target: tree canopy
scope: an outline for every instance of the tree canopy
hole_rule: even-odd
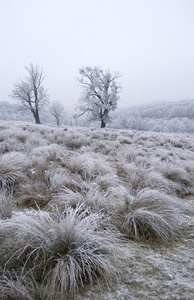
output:
[[[81,76],[78,80],[81,84],[83,89],[82,97],[80,99],[79,104],[77,107],[80,113],[77,116],[77,117],[81,116],[86,113],[87,113],[90,120],[101,120],[101,128],[105,127],[109,119],[109,113],[117,108],[118,101],[120,97],[119,96],[120,90],[121,92],[121,87],[117,80],[121,76],[117,73],[112,73],[108,70],[103,71],[103,69],[99,67],[83,67],[78,70]]]
[[[14,86],[14,88],[12,91],[11,97],[19,101],[20,103],[20,107],[21,109],[30,110],[35,120],[36,124],[40,124],[41,122],[40,121],[39,112],[41,108],[44,104],[48,102],[48,94],[47,92],[42,85],[43,81],[45,78],[43,70],[37,65],[33,65],[32,62],[29,67],[25,67],[28,73],[28,76],[26,76],[25,80],[20,79]]]

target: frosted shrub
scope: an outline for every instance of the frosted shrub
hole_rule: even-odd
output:
[[[107,191],[109,188],[114,187],[116,188],[120,186],[121,184],[121,180],[112,172],[111,172],[104,175],[100,175],[96,177],[95,183],[100,191]]]
[[[0,280],[0,290],[1,300],[9,300],[7,299],[16,300],[46,300],[61,299],[59,294],[55,292],[54,299],[53,297],[51,286],[36,282],[32,275],[33,274],[23,276],[19,276],[15,274],[13,274],[7,273],[9,274],[4,274]]]
[[[25,147],[24,143],[18,142],[18,141],[15,136],[9,137],[9,136],[5,138],[7,139],[2,140],[0,144],[0,151],[1,153],[5,153],[15,151],[22,151],[26,148]]]
[[[70,133],[68,133],[66,134],[63,142],[65,145],[66,146],[71,149],[77,149],[83,146],[91,145],[90,144],[90,138],[89,138],[82,134],[81,133],[77,134],[74,132]]]
[[[173,182],[167,179],[163,174],[152,169],[148,169],[144,177],[144,185],[141,187],[144,188],[148,187],[152,189],[157,189],[162,190],[171,195],[175,195],[177,192],[181,190],[181,186],[180,183],[176,182]]]
[[[60,192],[53,196],[51,201],[50,204],[52,207],[56,207],[61,211],[66,210],[64,209],[68,206],[75,208],[78,204],[82,203],[86,204],[85,198],[86,197],[82,195],[82,193],[75,190],[72,190],[67,188],[63,188]]]
[[[130,163],[136,160],[137,153],[132,149],[129,150],[125,153],[124,158],[128,161],[126,162]]]
[[[173,147],[182,148],[183,146],[183,142],[176,138],[169,138],[169,141]]]
[[[92,145],[92,147],[94,152],[99,153],[105,155],[109,155],[112,151],[113,150],[111,145],[106,142],[107,141],[100,140],[96,142]]]
[[[132,140],[130,138],[124,137],[122,138],[119,139],[119,140],[121,144],[128,144],[128,145],[132,144]]]
[[[62,155],[63,151],[62,147],[56,144],[53,144],[49,145],[37,147],[33,150],[31,154],[32,156],[32,160],[35,160],[39,158],[37,157],[43,157],[48,161],[54,161],[59,160]]]
[[[96,129],[92,129],[91,132],[92,130],[91,135],[92,139],[97,140],[102,140],[104,135],[103,136],[102,130]]]
[[[83,190],[88,189],[88,185],[87,181],[83,181],[83,179],[80,175],[75,173],[76,174],[71,173],[68,169],[62,176],[57,183],[56,181],[59,176],[59,175],[56,174],[56,176],[50,178],[51,186],[54,191],[58,190],[59,194],[61,190],[66,189],[70,189],[70,190],[79,192]],[[60,187],[59,185],[60,183]],[[58,184],[58,188],[57,186]]]
[[[93,154],[92,152],[92,156],[95,161],[96,174],[103,175],[109,174],[114,176],[113,172],[114,172],[112,167],[111,166],[109,162],[105,157],[100,155],[101,154]]]
[[[145,183],[145,176],[147,172],[144,168],[141,168],[134,163],[133,162],[129,164],[128,164],[123,161],[121,162],[120,160],[120,162],[117,166],[117,175],[122,178],[125,183],[131,192],[134,193],[137,191],[141,190],[144,187]]]
[[[30,292],[27,287],[24,283],[24,280],[22,280],[18,277],[16,275],[16,278],[14,280],[10,275],[9,277],[4,275],[2,279],[0,279],[0,289],[1,299],[4,300],[12,299],[13,300],[34,300],[34,298],[32,297]]]
[[[31,150],[37,147],[46,146],[48,143],[45,138],[41,136],[37,133],[36,134],[32,134],[32,136],[27,140],[26,145],[26,150],[29,154],[31,151]]]
[[[84,179],[94,177],[99,174],[104,174],[108,173],[112,170],[111,169],[108,163],[105,161],[99,156],[92,155],[88,153],[83,153],[85,154],[80,154],[76,156],[72,156],[67,163],[68,168],[72,171],[71,172],[80,174]]]
[[[189,188],[187,187],[191,186],[192,183],[191,174],[188,172],[182,167],[175,165],[171,163],[164,163],[159,165],[156,167],[170,182],[171,180],[173,185],[173,183],[177,183],[177,188],[176,190],[177,194],[182,195],[186,194],[189,192]]]
[[[16,131],[15,133],[14,129],[7,127],[8,128],[3,128],[3,130],[0,130],[0,149],[2,153],[4,153],[8,151],[17,151],[22,149],[25,147],[17,140],[16,135]]]
[[[17,193],[19,196],[18,204],[21,206],[26,207],[38,207],[36,206],[42,207],[48,204],[48,203],[51,199],[52,192],[53,192],[46,182],[36,180],[34,181],[23,184],[20,185]]]
[[[137,194],[137,196],[128,203],[128,212],[125,217],[124,224],[123,228],[129,236],[133,236],[138,239],[142,239],[140,238],[151,240],[157,239],[165,241],[169,240],[172,237],[179,232],[183,223],[183,217],[182,213],[183,209],[183,204],[178,200],[171,197],[161,191],[154,190],[148,189],[144,189]]]
[[[82,205],[75,208],[68,208],[62,213],[57,212],[50,215],[49,213],[40,211],[33,216],[26,216],[24,215],[16,217],[10,221],[10,226],[17,228],[19,234],[25,244],[22,249],[18,243],[18,248],[17,255],[12,257],[11,260],[19,258],[23,261],[23,273],[30,271],[40,283],[46,280],[52,288],[53,296],[57,290],[63,293],[75,294],[84,284],[88,282],[92,285],[96,282],[101,286],[108,286],[113,278],[114,279],[117,273],[114,266],[115,260],[115,255],[118,241],[114,232],[111,228],[108,221],[99,213],[92,213]],[[9,267],[9,261],[6,266]]]
[[[89,177],[89,178],[93,176],[95,172],[95,161],[91,156],[86,154],[82,154],[75,157],[71,157],[69,161],[69,165],[68,166],[70,170],[74,173],[79,173],[84,178]]]
[[[9,152],[11,153],[7,153],[0,156],[0,182],[1,186],[4,186],[12,184],[16,181],[26,180],[26,176],[24,172],[27,168],[29,166],[29,162],[27,157],[24,154],[16,152]]]
[[[48,185],[49,188],[50,186],[50,177],[54,175],[54,174],[65,173],[66,169],[64,168],[65,166],[63,161],[68,160],[69,156],[69,154],[63,151],[65,150],[60,146],[55,144],[52,144],[52,145],[35,148],[32,152],[31,157],[32,164],[32,168],[29,171],[29,176],[32,182],[33,181],[42,181]]]
[[[63,188],[67,185],[69,185],[72,181],[72,185],[75,180],[75,176],[72,176],[74,175],[70,173],[68,169],[60,167],[53,167],[48,170],[46,175],[47,175],[49,182],[51,189],[52,187],[53,192],[56,191],[56,192]]]
[[[94,183],[93,185],[86,187],[88,188],[84,187],[78,191],[74,191],[69,189],[65,189],[63,190],[59,193],[53,196],[52,200],[51,200],[50,204],[53,205],[57,206],[60,210],[62,210],[68,205],[75,208],[79,203],[81,203],[88,207],[94,212],[99,212],[99,211],[110,214],[114,206],[113,199],[111,198],[112,199],[108,201],[108,195],[107,193],[98,191],[98,190]]]
[[[157,156],[155,157],[159,157],[161,161],[170,162],[172,161],[172,157],[168,155],[170,154],[166,151],[164,150],[157,150],[155,155]]]
[[[146,165],[146,161],[143,157],[143,160],[136,159],[136,163],[133,162],[129,164],[124,164],[124,162],[117,166],[117,174],[121,177],[132,194],[136,195],[136,193],[143,189],[148,187],[152,189],[157,189],[166,191],[169,194],[175,194],[176,192],[181,190],[181,186],[179,182],[173,182],[169,180],[161,173],[157,171],[152,167],[150,167],[149,160],[147,164]]]

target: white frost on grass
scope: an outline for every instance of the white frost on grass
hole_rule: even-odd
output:
[[[117,268],[120,272],[119,285],[115,285],[115,290],[104,291],[99,298],[98,288],[93,282],[99,282],[99,286],[103,287],[103,282],[97,277],[104,269],[94,274],[95,281],[87,276],[82,278],[79,272],[75,274],[76,283],[71,279],[67,285],[59,279],[64,269],[64,263],[61,259],[54,276],[54,280],[50,286],[55,290],[56,300],[62,297],[59,287],[64,291],[72,291],[84,285],[76,299],[84,293],[83,299],[133,299],[133,294],[136,299],[142,299],[145,293],[145,299],[168,299],[170,292],[170,286],[167,282],[169,271],[165,267],[169,259],[174,259],[171,265],[177,281],[172,277],[173,297],[184,297],[183,289],[188,296],[192,293],[191,289],[178,266],[183,266],[180,258],[182,253],[188,260],[189,267],[193,245],[193,229],[194,157],[193,134],[170,134],[108,129],[103,130],[90,128],[72,127],[59,128],[25,123],[2,122],[0,129],[0,164],[1,192],[6,187],[8,194],[12,188],[11,204],[4,205],[8,199],[2,194],[3,200],[0,204],[0,212],[8,209],[10,220],[0,219],[0,241],[2,246],[0,250],[0,273],[7,259],[13,264],[7,264],[6,275],[11,272],[11,278],[7,277],[11,287],[21,287],[21,291],[29,287],[19,274],[23,262],[32,272],[34,263],[30,264],[30,258],[34,258],[37,263],[39,258],[43,257],[39,265],[43,267],[39,274],[50,272],[41,282],[40,277],[29,278],[29,282],[33,281],[30,290],[30,294],[37,299],[43,297],[42,291],[44,286],[48,288],[48,280],[53,273],[50,267],[54,266],[56,257],[50,251],[46,239],[51,244],[55,244],[51,236],[54,229],[58,228],[63,221],[50,218],[54,210],[63,213],[67,209],[75,214],[78,206],[87,211],[88,220],[99,213],[105,221],[108,217],[110,227],[94,228],[82,228],[76,231],[87,240],[86,236],[93,230],[93,236],[98,237],[100,233],[107,238],[111,251],[115,248],[120,249],[111,256],[117,259]],[[105,252],[101,253],[103,259],[108,261],[105,272],[116,268]],[[125,259],[125,265],[121,264],[121,256],[126,257],[126,248],[129,254],[136,257],[135,264],[131,265],[130,259]],[[79,239],[80,243],[75,243],[80,249],[84,249],[86,256],[90,261],[87,251],[92,249],[85,247],[84,239]],[[7,257],[8,253],[12,256],[17,250],[21,255],[18,260],[14,262]],[[185,266],[188,274],[188,278],[192,278],[191,270]],[[35,233],[37,226],[40,230],[37,240]],[[52,261],[52,266],[45,265],[45,260]],[[65,240],[61,239],[62,249],[66,245]],[[72,233],[78,225],[76,221],[72,228]],[[23,228],[19,235],[15,234],[19,228]],[[118,229],[124,234],[117,237]],[[106,235],[112,227],[110,238]],[[177,257],[170,256],[177,251]],[[0,275],[0,284],[4,284]],[[178,281],[181,288],[175,286]],[[158,284],[164,296],[159,292]],[[72,262],[71,268],[77,265]],[[96,267],[92,265],[92,273]],[[98,249],[102,247],[99,241]],[[24,231],[25,226],[29,234]],[[16,271],[19,277],[14,276]],[[131,237],[135,242],[130,241]],[[13,226],[14,221],[17,226]],[[85,262],[83,258],[83,267]]]

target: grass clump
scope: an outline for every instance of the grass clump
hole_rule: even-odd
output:
[[[95,282],[101,286],[108,287],[112,280],[116,278],[117,271],[114,265],[118,240],[107,219],[105,220],[103,215],[99,213],[92,213],[82,205],[78,205],[75,209],[69,207],[62,213],[57,212],[50,214],[47,212],[40,211],[36,214],[32,216],[21,215],[10,221],[6,226],[13,226],[18,229],[19,234],[23,241],[22,247],[18,244],[18,250],[7,263],[7,268],[9,268],[9,261],[19,258],[21,266],[20,272],[24,274],[30,271],[38,282],[47,282],[52,288],[53,294],[60,291],[61,294],[66,294],[75,295],[87,282],[92,286]]]
[[[1,299],[4,300],[10,300],[8,299],[15,300],[19,300],[17,299],[24,300],[34,300],[34,299],[30,294],[30,293],[27,288],[24,284],[21,279],[16,276],[16,277],[14,280],[10,275],[9,277],[4,275],[0,280],[0,289]]]
[[[16,152],[9,152],[11,153],[6,153],[0,156],[0,183],[1,187],[9,186],[10,185],[17,181],[25,180],[26,178],[24,172],[29,164],[27,157],[24,154]]]
[[[50,286],[46,285],[36,282],[32,274],[18,276],[16,273],[12,272],[8,272],[8,274],[3,274],[0,278],[0,290],[1,300],[49,300],[58,299],[59,295],[57,293],[54,295],[52,294]]]
[[[140,191],[135,198],[131,198],[131,201],[128,202],[128,211],[125,217],[124,224],[123,228],[124,228],[127,235],[133,237],[137,239],[152,240],[160,240],[165,242],[167,241],[178,233],[183,225],[182,203],[178,200],[176,200],[172,197],[162,192],[163,191],[153,190],[147,188]]]
[[[99,297],[99,299],[125,297],[121,292],[128,285],[126,297],[137,297],[133,292],[135,285],[139,287],[138,270],[145,270],[150,259],[161,250],[175,250],[184,243],[192,243],[193,215],[193,154],[191,146],[193,139],[192,135],[184,135],[176,136],[176,140],[181,141],[185,147],[179,149],[169,139],[175,135],[106,129],[105,130],[82,128],[65,128],[17,124],[13,123],[2,130],[0,136],[0,299],[23,299],[50,300],[88,298]],[[99,288],[110,287],[118,275],[117,268],[123,276],[115,289],[99,294]],[[150,272],[154,275],[151,268],[149,275],[142,284],[141,299],[146,286],[144,282],[150,279]],[[130,260],[135,256],[138,260],[132,267]],[[183,238],[171,240],[181,233]],[[185,197],[181,201],[175,197]],[[119,230],[125,234],[126,240],[122,235]],[[168,240],[168,247],[165,249],[165,244]],[[166,289],[166,280],[163,287]],[[182,251],[180,261],[182,264]]]

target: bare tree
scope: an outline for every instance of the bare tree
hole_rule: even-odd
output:
[[[80,102],[77,108],[80,112],[77,116],[78,117],[82,116],[83,114],[88,113],[90,120],[101,120],[101,128],[105,127],[109,118],[109,113],[117,108],[117,103],[120,97],[118,95],[121,90],[120,84],[115,81],[121,76],[117,73],[111,74],[109,70],[104,71],[99,67],[93,67],[95,68],[87,67],[83,67],[78,70],[81,76],[78,80],[82,85],[83,89],[83,94],[80,100]]]
[[[52,115],[55,117],[58,127],[61,123],[62,118],[65,113],[63,104],[58,101],[56,101],[52,103],[50,109],[51,116]]]
[[[12,91],[11,97],[19,101],[20,103],[20,108],[23,109],[31,111],[35,120],[36,124],[41,124],[39,114],[41,107],[47,103],[48,103],[48,96],[47,92],[42,85],[42,83],[45,78],[43,70],[37,65],[33,65],[32,62],[29,67],[25,67],[28,73],[28,76],[26,76],[25,80],[20,79],[14,86],[14,88]]]

